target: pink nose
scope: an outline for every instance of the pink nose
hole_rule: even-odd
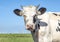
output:
[[[33,30],[33,25],[27,25],[26,24],[27,30]]]

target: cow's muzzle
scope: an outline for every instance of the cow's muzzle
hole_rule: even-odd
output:
[[[33,25],[26,25],[27,30],[34,31],[34,29]]]

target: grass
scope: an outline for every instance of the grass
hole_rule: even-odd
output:
[[[33,40],[31,34],[0,34],[0,42],[33,42]]]

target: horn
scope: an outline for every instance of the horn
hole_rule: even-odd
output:
[[[23,6],[21,5],[22,10],[23,8]]]
[[[39,5],[35,7],[37,8],[41,5],[39,4]]]

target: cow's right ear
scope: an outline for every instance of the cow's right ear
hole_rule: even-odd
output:
[[[42,7],[37,11],[40,11],[42,15],[43,14],[46,12],[46,8]]]
[[[21,10],[17,9],[13,10],[13,11],[16,15],[21,16],[22,14],[21,15]]]

